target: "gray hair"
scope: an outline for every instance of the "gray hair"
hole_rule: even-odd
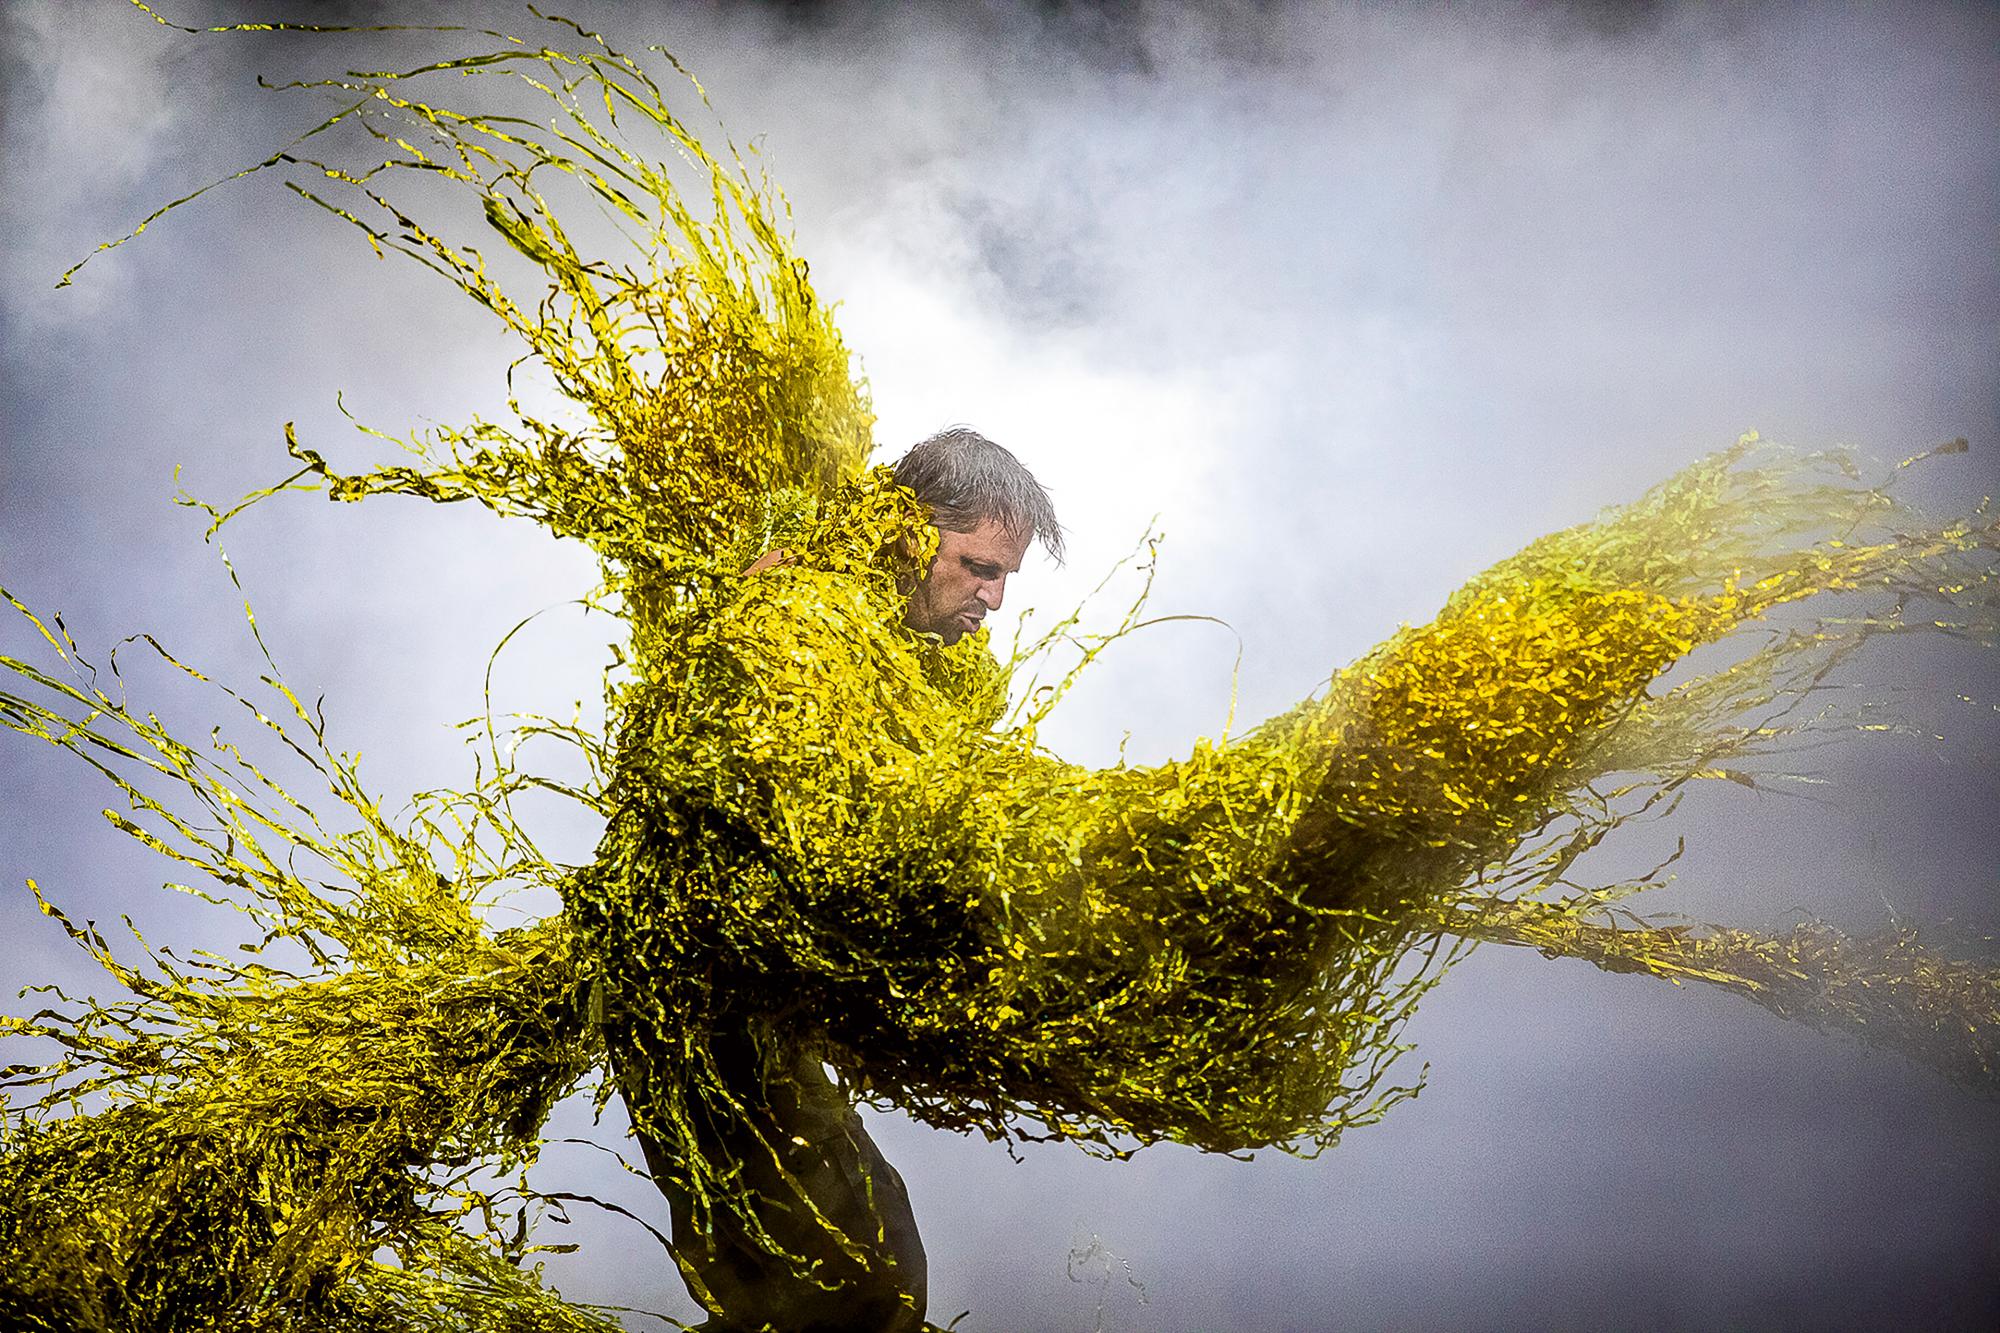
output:
[[[988,519],[997,520],[1011,535],[1027,534],[1060,563],[1063,553],[1063,535],[1048,494],[1034,476],[1007,450],[968,427],[960,425],[947,428],[912,446],[893,467],[894,482],[912,491],[930,510],[934,524],[944,531],[969,532]]]

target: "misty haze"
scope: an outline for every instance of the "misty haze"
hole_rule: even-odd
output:
[[[1164,534],[1149,611],[1181,617],[1109,650],[1041,731],[1044,745],[1078,764],[1154,763],[1282,710],[1501,556],[1618,503],[1750,430],[1805,450],[1844,445],[1888,464],[1963,435],[1970,452],[1911,473],[1909,489],[1934,510],[1963,514],[2000,482],[2000,17],[1978,4],[1875,7],[1188,5],[624,5],[579,0],[573,15],[625,51],[660,44],[702,82],[690,123],[754,152],[790,200],[797,245],[868,380],[879,462],[961,420],[1008,446],[1048,486],[1069,535],[1064,565],[1032,553],[990,621],[997,642],[1073,608],[1155,528]],[[480,711],[494,645],[538,611],[491,670],[495,711],[599,712],[614,623],[573,604],[596,580],[588,551],[466,506],[279,496],[204,543],[205,513],[172,503],[178,490],[221,504],[290,475],[283,426],[347,471],[394,456],[354,422],[395,433],[504,413],[513,343],[488,315],[407,261],[378,261],[352,229],[258,177],[214,189],[54,288],[62,272],[169,201],[266,156],[326,115],[329,102],[256,86],[334,69],[408,67],[491,39],[439,33],[184,35],[114,0],[17,0],[0,13],[5,285],[0,290],[0,584],[29,607],[58,612],[87,654],[144,632],[221,682],[250,684],[267,669],[243,620],[246,595],[279,667],[388,804],[464,781],[474,757],[452,725]],[[1248,1162],[1161,1145],[1118,1163],[1051,1144],[1006,1148],[870,1110],[869,1129],[908,1182],[931,1265],[930,1318],[969,1330],[2000,1326],[2000,1113],[1902,1057],[1786,1023],[1730,997],[1492,946],[1454,967],[1407,1028],[1425,1091],[1314,1161],[1265,1150]],[[2000,866],[2000,673],[1971,645],[1872,646],[1867,673],[1911,691],[1935,737],[1865,737],[1811,756],[1811,800],[1704,783],[1669,821],[1583,872],[1608,881],[1688,850],[1634,910],[1777,931],[1807,915],[1853,931],[1908,917],[1990,963]],[[208,948],[236,922],[160,885],[169,870],[103,821],[107,794],[70,758],[12,736],[0,750],[0,983],[108,987],[21,886],[32,877],[77,920],[130,916],[155,944]],[[546,1271],[567,1298],[698,1319],[668,1256],[631,1220],[578,1206]],[[599,1151],[555,1143],[537,1176],[667,1223],[664,1201]],[[297,7],[316,22],[451,23],[529,33],[525,8],[436,2]],[[231,717],[131,655],[133,694],[190,738]],[[621,1144],[623,1110],[572,1097],[547,1132]],[[551,799],[543,850],[585,862],[600,827]],[[185,1],[161,10],[189,26],[272,16],[278,7]],[[1128,570],[1089,613],[1112,622],[1137,584]],[[33,629],[13,623],[0,651],[28,657]]]

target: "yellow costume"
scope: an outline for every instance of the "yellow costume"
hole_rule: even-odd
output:
[[[567,790],[607,821],[592,865],[550,865],[508,802],[536,779],[499,746],[468,791],[424,797],[411,821],[389,820],[297,699],[265,716],[327,780],[351,829],[330,828],[285,788],[183,744],[92,679],[13,660],[0,717],[97,765],[129,798],[128,828],[211,881],[306,963],[126,961],[91,927],[70,928],[133,997],[6,1021],[67,1053],[17,1066],[0,1163],[0,1304],[29,1329],[171,1326],[197,1309],[221,1328],[605,1328],[536,1283],[528,1217],[474,1167],[531,1161],[549,1104],[593,1070],[612,1069],[686,1233],[676,1255],[694,1287],[726,1305],[719,1255],[752,1253],[822,1286],[916,1276],[863,1197],[827,1208],[814,1171],[893,1187],[841,1126],[845,1100],[789,1110],[754,1103],[812,1083],[823,1060],[864,1094],[946,1129],[1073,1139],[1116,1154],[1165,1139],[1219,1151],[1323,1148],[1414,1091],[1391,1080],[1399,1023],[1465,940],[1505,939],[1627,970],[1809,997],[1786,1012],[1894,1042],[1966,1079],[1990,1082],[2000,991],[1988,971],[1802,936],[1758,942],[1614,925],[1602,908],[1647,881],[1585,889],[1570,878],[1575,861],[1629,819],[1663,814],[1692,780],[1764,781],[1802,736],[1888,724],[1866,705],[1834,709],[1819,686],[1869,638],[1924,625],[1991,640],[1999,537],[1991,514],[1927,523],[1834,458],[1795,457],[1746,440],[1594,523],[1552,535],[1469,582],[1428,625],[1404,629],[1289,713],[1156,768],[1079,769],[1041,750],[1034,729],[1060,688],[1015,703],[979,638],[943,651],[899,629],[898,588],[928,556],[923,514],[864,465],[872,420],[838,335],[781,230],[768,188],[700,147],[643,68],[570,30],[581,52],[516,47],[411,73],[328,80],[354,99],[321,130],[366,129],[356,161],[273,156],[295,189],[444,275],[513,329],[588,424],[476,422],[419,439],[417,463],[344,477],[303,444],[288,488],[472,500],[591,544],[603,561],[598,601],[630,630],[609,689],[611,733],[537,722],[582,749],[593,778]],[[448,243],[396,203],[385,184],[403,169],[454,181],[549,289],[518,299],[475,249]],[[541,190],[574,180],[627,219],[642,249],[623,266],[580,254]],[[467,112],[464,74],[527,76],[557,111],[556,127]],[[561,889],[565,912],[524,931],[490,932],[474,909],[493,890],[523,881]],[[653,128],[693,167],[712,214],[690,209],[661,150],[630,147],[626,126]],[[757,1138],[819,1115],[804,1155]],[[749,557],[783,543],[796,559],[746,580]],[[1667,690],[1657,679],[1702,645],[1717,646]],[[451,107],[412,91],[428,77],[452,78]],[[79,1084],[121,1104],[78,1108]]]

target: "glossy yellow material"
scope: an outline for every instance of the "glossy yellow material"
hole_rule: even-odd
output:
[[[62,1043],[54,1062],[21,1056],[0,1164],[0,1291],[34,1328],[602,1328],[535,1282],[531,1215],[555,1196],[477,1172],[532,1162],[550,1101],[611,1062],[703,1208],[755,1213],[689,1127],[734,1108],[707,1055],[708,1033],[726,1023],[826,1058],[864,1094],[944,1128],[1068,1139],[1116,1155],[1165,1139],[1223,1152],[1322,1149],[1415,1091],[1392,1075],[1400,1022],[1468,940],[1507,940],[1629,971],[1728,984],[1785,1011],[1896,1043],[1965,1079],[1989,1084],[1998,1005],[1991,971],[1806,930],[1779,939],[1616,925],[1605,904],[1653,881],[1586,886],[1575,862],[1628,819],[1664,815],[1690,780],[1778,781],[1788,744],[1896,721],[1863,693],[1822,688],[1870,637],[1926,627],[1992,641],[1996,534],[1990,514],[1927,524],[1837,456],[1796,456],[1747,439],[1593,523],[1550,536],[1467,583],[1429,624],[1402,630],[1285,715],[1160,767],[1084,770],[1042,750],[1034,729],[1061,690],[1015,703],[981,633],[947,649],[900,629],[901,595],[936,541],[911,497],[865,467],[872,416],[836,329],[785,237],[774,192],[688,132],[642,67],[565,28],[572,51],[521,46],[416,72],[329,80],[351,104],[261,171],[440,273],[507,324],[580,417],[472,423],[412,441],[412,463],[347,477],[302,443],[288,488],[472,500],[591,544],[603,560],[597,603],[623,617],[630,638],[609,686],[610,734],[539,719],[524,730],[577,745],[593,777],[566,790],[607,820],[596,860],[576,870],[543,859],[508,798],[541,780],[496,736],[476,782],[391,821],[291,695],[251,723],[286,735],[334,795],[325,820],[229,750],[187,746],[84,676],[8,659],[7,723],[96,764],[122,793],[121,827],[196,871],[195,887],[249,913],[266,940],[237,959],[125,961],[94,928],[65,924],[124,994],[56,1004],[7,1028]],[[433,230],[390,187],[413,171],[472,199],[506,248],[491,257]],[[576,243],[548,199],[574,184],[622,219],[638,246],[599,259]],[[526,930],[492,933],[477,905],[523,881],[559,888],[565,913]],[[752,578],[739,571],[778,544],[794,558]],[[486,114],[468,77],[509,81]],[[344,158],[307,158],[342,131],[356,136]],[[42,629],[55,657],[75,657],[58,625]],[[1672,689],[1659,678],[1705,646]]]

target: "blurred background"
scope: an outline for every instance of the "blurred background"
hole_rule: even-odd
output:
[[[1047,484],[1070,532],[1066,569],[1032,555],[996,621],[1068,610],[1155,526],[1164,533],[1152,610],[1226,620],[1161,626],[1111,650],[1044,729],[1051,747],[1079,762],[1160,761],[1223,727],[1234,688],[1239,727],[1285,707],[1483,567],[1545,531],[1583,521],[1749,430],[1808,449],[1844,444],[1889,463],[1961,434],[1973,447],[1906,478],[1933,510],[1966,513],[2000,476],[2000,12],[1988,6],[1370,5],[1288,3],[578,4],[567,12],[626,51],[661,44],[701,80],[721,124],[789,193],[798,243],[873,389],[881,460],[943,425],[966,421],[1014,450]],[[350,469],[387,455],[341,414],[392,433],[502,414],[513,342],[470,301],[262,177],[211,192],[54,288],[62,271],[169,200],[269,155],[330,112],[328,96],[260,90],[266,81],[414,65],[494,44],[476,33],[184,35],[117,0],[15,0],[1,11],[0,584],[64,623],[101,666],[118,639],[145,631],[217,679],[251,688],[264,667],[220,557],[226,547],[278,665],[389,805],[465,780],[473,758],[451,724],[479,712],[489,653],[518,620],[549,607],[493,666],[495,707],[591,715],[616,625],[570,604],[594,582],[585,551],[468,507],[282,496],[203,542],[204,515],[171,503],[177,488],[220,503],[290,474],[281,427]],[[1786,1024],[1731,998],[1491,947],[1455,968],[1409,1026],[1426,1091],[1314,1162],[1272,1151],[1243,1162],[1162,1146],[1120,1164],[1049,1146],[1008,1150],[877,1114],[871,1124],[910,1185],[932,1262],[931,1317],[969,1330],[1994,1326],[2000,1319],[2000,1110],[1898,1057]],[[1707,790],[1596,868],[1616,877],[1688,838],[1676,881],[1639,909],[1771,930],[1809,914],[1851,931],[1915,918],[1956,951],[1993,958],[1999,777],[1995,663],[1952,645],[1899,645],[1863,669],[1906,690],[1935,739],[1868,738],[1811,758],[1815,800]],[[28,876],[79,918],[131,916],[153,942],[216,945],[241,924],[159,885],[169,869],[102,821],[111,794],[75,761],[12,737],[0,747],[0,984],[104,988],[88,959],[34,909]],[[583,1211],[549,1238],[582,1244],[548,1271],[570,1298],[693,1316],[666,1256],[629,1220]],[[179,1],[161,11],[188,26],[258,19],[473,25],[564,43],[522,6],[446,3],[251,5]],[[126,651],[133,698],[194,738],[239,713]],[[540,1178],[664,1219],[664,1204],[600,1153],[553,1146]],[[587,859],[597,829],[554,802],[536,815],[551,856]],[[31,626],[0,629],[0,651],[33,653]],[[1123,609],[1129,577],[1097,604],[1097,624]],[[588,1129],[581,1099],[558,1122]]]

